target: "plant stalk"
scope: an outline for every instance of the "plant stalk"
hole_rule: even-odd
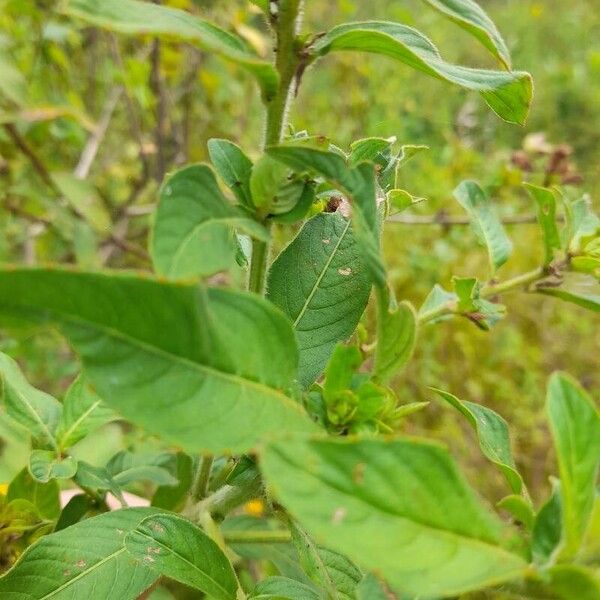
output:
[[[208,493],[208,488],[211,471],[214,459],[213,455],[205,455],[201,457],[192,487],[191,493],[193,501],[198,501],[204,499]]]
[[[284,543],[289,543],[291,540],[291,534],[289,530],[278,530],[248,531],[242,530],[240,531],[230,531],[224,533],[224,538],[227,544],[261,544]]]

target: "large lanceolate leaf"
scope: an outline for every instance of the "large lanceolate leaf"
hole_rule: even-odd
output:
[[[217,54],[240,65],[254,75],[258,81],[265,96],[269,99],[276,91],[279,77],[273,66],[262,60],[252,52],[242,38],[223,30],[211,23],[184,11],[151,3],[134,0],[68,0],[63,10],[66,14],[80,18],[96,26],[131,35],[148,34],[189,41],[209,51]]]
[[[464,415],[472,427],[476,430],[482,452],[491,461],[499,467],[514,492],[518,494],[522,492],[524,487],[523,480],[517,469],[512,455],[508,425],[502,417],[492,410],[478,404],[462,401],[452,394],[438,389],[432,388],[439,396]]]
[[[193,452],[241,452],[250,448],[267,433],[283,429],[310,430],[314,427],[297,403],[284,393],[296,378],[297,352],[293,329],[287,318],[268,302],[246,293],[201,288],[190,284],[161,283],[151,278],[133,274],[81,273],[57,268],[0,270],[0,316],[15,315],[58,325],[81,356],[85,374],[107,404],[135,423]]]
[[[309,387],[322,372],[336,344],[348,338],[353,332],[368,302],[371,287],[371,283],[349,220],[338,213],[324,213],[314,217],[305,224],[297,236],[274,261],[269,275],[268,286],[269,299],[286,313],[293,322],[297,337],[300,356],[299,363],[299,379],[302,385]]]
[[[454,197],[468,213],[477,235],[481,241],[486,246],[489,256],[491,269],[493,273],[508,260],[512,251],[512,244],[494,210],[491,200],[481,187],[475,181],[463,181],[454,191]]]
[[[479,40],[507,69],[511,69],[511,60],[509,51],[504,40],[492,20],[474,0],[423,0],[463,28]]]
[[[63,401],[63,410],[57,433],[57,438],[61,448],[69,448],[99,427],[118,418],[117,414],[105,404],[95,392],[90,383],[86,381],[84,376],[79,375],[69,388]]]
[[[54,397],[31,386],[22,373],[17,363],[5,354],[0,353],[0,397],[7,413],[11,418],[29,431],[32,436],[39,444],[56,449],[55,433],[61,416],[62,406]]]
[[[353,231],[357,242],[362,251],[364,262],[368,269],[375,284],[385,286],[386,274],[379,247],[379,228],[376,195],[375,169],[373,163],[361,163],[354,167],[349,166],[341,155],[335,152],[322,150],[302,145],[287,144],[268,149],[268,154],[280,161],[299,171],[314,171],[347,194],[352,204]]]
[[[216,543],[201,530],[188,520],[174,514],[157,514],[146,517],[124,537],[125,548],[135,559],[160,574],[202,591],[216,600],[236,600],[238,585],[234,571],[226,556]]]
[[[576,554],[585,535],[592,513],[600,463],[600,415],[592,400],[576,382],[564,374],[556,373],[551,377],[548,388],[547,409],[557,454],[561,484],[561,489],[563,524],[563,545],[560,552],[563,558],[571,558]]]
[[[58,532],[44,537],[25,551],[13,568],[0,579],[0,596],[5,600],[72,600],[76,598],[113,598],[121,600],[134,600],[158,578],[158,574],[151,570],[141,562],[133,560],[123,545],[125,535],[137,526],[142,519],[156,512],[156,509],[138,508],[119,510],[88,519]]]
[[[235,262],[237,244],[233,228],[238,227],[257,238],[268,240],[268,233],[262,226],[229,203],[220,190],[212,170],[207,165],[193,165],[177,172],[167,180],[161,191],[152,234],[151,253],[155,269],[159,274],[173,278],[182,278],[196,276],[207,276],[228,268]]]
[[[368,570],[375,570],[395,588],[405,593],[422,596],[451,595],[495,584],[520,575],[527,564],[521,558],[505,550],[500,543],[501,523],[486,510],[458,472],[446,451],[437,445],[405,439],[389,440],[305,440],[293,439],[269,444],[263,456],[262,469],[277,498],[319,542],[343,553]]]
[[[507,121],[521,124],[525,123],[533,93],[531,76],[525,72],[513,72],[476,69],[450,64],[443,60],[434,44],[425,36],[411,27],[391,22],[375,21],[342,24],[332,29],[313,44],[312,51],[315,56],[323,56],[332,51],[359,51],[384,55],[400,61],[417,70],[467,89],[478,91],[493,111]]]

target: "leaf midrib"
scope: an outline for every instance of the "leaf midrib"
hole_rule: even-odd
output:
[[[350,226],[350,220],[348,220],[345,227],[326,262],[303,305],[301,310],[296,319],[294,320],[293,325],[294,329],[295,329],[307,310],[309,305],[319,288],[320,284],[328,270],[336,255],[340,245],[344,238]]]
[[[70,427],[60,434],[60,438],[61,444],[69,441],[69,437],[76,431],[80,424],[84,422],[101,404],[100,400],[96,401],[73,422]]]

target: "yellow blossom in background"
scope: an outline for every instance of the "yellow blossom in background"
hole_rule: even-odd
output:
[[[544,10],[544,6],[540,3],[533,3],[530,10],[532,17],[536,18],[540,18],[543,14]]]
[[[5,495],[7,494],[8,488],[8,484],[4,483],[0,483],[0,494]]]
[[[265,507],[264,502],[260,499],[255,499],[248,502],[244,505],[244,512],[250,516],[259,517],[263,516]]]

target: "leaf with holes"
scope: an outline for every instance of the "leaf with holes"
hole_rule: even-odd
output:
[[[268,298],[288,315],[294,326],[298,342],[299,354],[299,380],[306,388],[321,374],[336,344],[349,338],[356,327],[369,299],[371,283],[365,271],[364,263],[349,220],[338,213],[324,213],[314,217],[307,222],[297,236],[274,261],[269,274],[268,285]]]

